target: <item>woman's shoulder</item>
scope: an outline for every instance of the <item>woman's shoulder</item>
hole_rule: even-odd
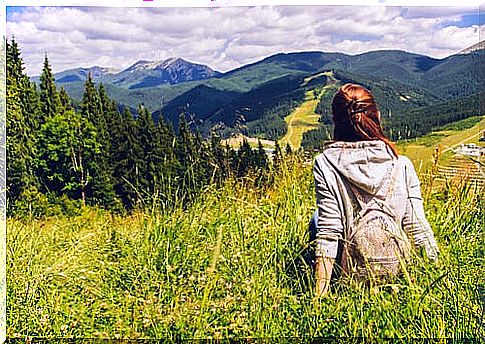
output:
[[[403,155],[399,155],[398,157],[398,161],[401,166],[403,167],[410,168],[414,169],[414,166],[411,160],[407,157]]]
[[[335,168],[329,160],[327,156],[325,155],[325,151],[323,151],[315,156],[314,158],[313,165],[313,171],[326,177],[337,173],[336,169]]]
[[[314,166],[327,166],[328,162],[323,151],[315,156],[313,160]]]

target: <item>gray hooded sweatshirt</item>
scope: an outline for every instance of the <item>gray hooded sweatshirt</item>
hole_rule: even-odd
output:
[[[410,240],[417,247],[424,247],[428,257],[433,260],[437,259],[438,249],[433,232],[425,216],[418,178],[412,163],[409,159],[403,156],[395,157],[389,147],[382,141],[374,141],[346,142],[334,142],[327,145],[322,153],[315,158],[314,169],[318,218],[317,222],[316,249],[316,256],[324,256],[336,259],[338,247],[338,241],[343,238],[348,229],[352,224],[354,216],[360,209],[356,201],[349,183],[353,184],[367,200],[375,196],[385,201],[390,205]],[[391,192],[387,196],[391,179],[396,180]],[[396,178],[391,178],[392,173],[396,174]]]

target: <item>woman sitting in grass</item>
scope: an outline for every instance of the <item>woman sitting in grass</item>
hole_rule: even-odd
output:
[[[374,280],[385,280],[398,274],[409,255],[411,245],[424,248],[429,258],[433,260],[437,260],[438,248],[431,228],[425,217],[418,178],[410,160],[397,154],[396,148],[384,134],[381,125],[381,116],[372,94],[361,86],[354,84],[345,84],[338,90],[333,99],[332,106],[334,125],[334,141],[326,145],[324,151],[315,158],[314,173],[316,191],[317,209],[310,226],[311,239],[316,242],[315,259],[316,291],[317,295],[322,295],[328,292],[331,276],[343,274],[349,277],[368,282]],[[334,263],[340,268],[334,270]]]

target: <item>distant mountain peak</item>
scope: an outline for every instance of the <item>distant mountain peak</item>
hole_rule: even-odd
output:
[[[125,70],[126,71],[135,71],[141,69],[151,69],[151,64],[152,66],[153,62],[146,60],[139,60]]]
[[[81,67],[80,70],[81,73],[85,73],[87,77],[88,72],[89,74],[90,72],[92,77],[97,77],[109,74],[114,74],[118,72],[119,72],[119,70],[114,68],[110,68],[97,66],[92,66],[90,67]]]
[[[178,57],[173,57],[163,60],[150,61],[146,60],[140,60],[136,62],[124,71],[148,70],[162,70],[166,69],[186,66],[189,68],[203,68],[208,70],[213,71],[210,67],[203,65],[190,62]]]
[[[153,61],[143,60],[139,60],[129,67],[113,76],[111,80],[115,85],[123,85],[130,89],[158,86],[165,84],[175,84],[183,82],[201,80],[221,75],[222,74],[205,65],[190,62],[178,57],[171,57],[167,59]]]

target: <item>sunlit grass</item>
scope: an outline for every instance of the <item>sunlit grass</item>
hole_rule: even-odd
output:
[[[280,144],[283,146],[290,145],[292,149],[299,149],[302,139],[304,133],[310,130],[318,128],[318,122],[320,115],[315,113],[315,109],[319,101],[319,97],[316,97],[314,92],[320,92],[316,90],[314,91],[308,91],[305,97],[305,101],[289,115],[285,119],[288,128],[285,136],[281,139]]]
[[[455,123],[455,127],[451,126],[446,130],[436,131],[415,139],[397,142],[397,147],[400,153],[407,156],[417,165],[423,165],[428,168],[432,163],[432,158],[437,146],[443,154],[441,154],[441,163],[446,163],[452,156],[451,148],[455,147],[462,143],[474,143],[482,145],[484,144],[478,141],[485,129],[485,117],[480,122],[465,130],[451,130],[454,129],[460,129],[459,123],[464,123],[471,122],[471,119],[467,119]]]
[[[328,297],[314,299],[310,270],[302,262],[302,252],[308,244],[307,225],[314,208],[314,192],[310,166],[303,168],[298,160],[288,162],[273,188],[262,191],[231,182],[221,189],[207,188],[201,197],[185,210],[178,208],[169,213],[138,214],[122,217],[88,207],[77,217],[56,217],[40,220],[8,220],[7,254],[8,301],[7,316],[8,338],[28,336],[88,338],[93,337],[126,338],[223,338],[230,337],[275,338],[328,336],[341,337],[390,337],[395,338],[484,337],[485,278],[482,194],[464,186],[455,186],[427,195],[427,215],[437,237],[441,254],[438,264],[430,264],[418,252],[408,266],[409,279],[399,278],[391,285],[368,289],[344,279],[337,283]]]

